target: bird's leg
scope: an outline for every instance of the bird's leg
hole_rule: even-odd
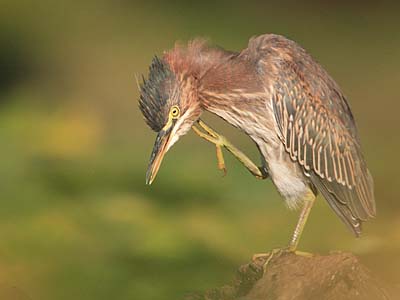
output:
[[[264,260],[263,267],[265,273],[268,265],[274,256],[278,256],[287,253],[291,253],[302,256],[307,257],[311,257],[314,255],[307,252],[297,251],[297,247],[303,230],[307,221],[309,215],[316,198],[312,191],[309,191],[304,199],[304,205],[299,217],[297,224],[288,246],[284,248],[273,249],[271,252],[265,253],[254,254],[251,261],[255,262],[260,259]]]
[[[312,191],[309,191],[305,198],[304,199],[304,205],[299,217],[298,221],[291,239],[288,246],[288,250],[292,252],[297,252],[296,250],[302,233],[313,205],[316,197]]]
[[[241,151],[233,145],[223,136],[217,133],[202,121],[199,119],[198,124],[206,133],[200,130],[195,126],[191,127],[199,136],[216,145],[217,151],[218,167],[226,172],[222,151],[222,147],[226,148],[230,152],[251,172],[255,177],[260,179],[264,179],[268,177],[268,173],[264,167],[259,167],[249,158]]]

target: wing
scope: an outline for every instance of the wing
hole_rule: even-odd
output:
[[[373,189],[373,181],[363,157],[354,120],[348,104],[338,86],[322,67],[317,63],[297,44],[283,37],[274,35],[267,35],[251,40],[249,44],[253,56],[258,55],[266,82],[272,94],[272,105],[277,127],[277,133],[293,161],[301,165],[305,175],[309,177],[311,182],[323,195],[333,209],[358,237],[361,232],[361,222],[375,216],[375,203]]]

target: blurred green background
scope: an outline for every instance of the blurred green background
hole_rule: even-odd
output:
[[[224,179],[216,167],[215,148],[190,132],[169,152],[153,186],[145,186],[145,173],[155,134],[145,124],[137,106],[138,92],[134,75],[146,74],[152,56],[172,47],[176,40],[186,41],[197,36],[204,36],[227,49],[239,50],[245,47],[250,36],[271,32],[285,35],[303,45],[334,77],[347,95],[357,121],[366,158],[374,178],[378,211],[377,219],[366,224],[363,238],[355,239],[320,197],[312,213],[299,248],[312,252],[326,253],[331,250],[352,251],[383,280],[392,283],[400,282],[400,243],[399,156],[400,12],[399,7],[387,2],[336,1],[304,2],[233,1],[164,2],[119,0],[115,1],[26,1],[0,0],[0,176],[1,198],[0,221],[0,299],[181,299],[188,292],[215,287],[230,280],[238,266],[248,261],[253,254],[286,245],[299,213],[288,211],[270,181],[257,181],[230,156],[226,155],[228,174]],[[211,123],[257,161],[258,157],[254,144],[246,137],[211,116],[205,116]]]

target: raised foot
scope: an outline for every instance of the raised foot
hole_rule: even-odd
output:
[[[252,258],[252,262],[256,264],[260,264],[260,261],[263,262],[263,272],[266,273],[268,265],[272,259],[272,258],[282,256],[280,255],[292,254],[305,257],[313,257],[313,253],[304,252],[302,251],[292,250],[288,247],[284,248],[278,248],[274,249],[269,252],[265,253],[258,253],[253,255]]]
[[[216,152],[218,169],[223,171],[225,177],[227,171],[222,151],[222,147],[224,147],[226,142],[225,138],[217,133],[203,122],[200,119],[197,123],[204,131],[204,132],[195,126],[191,127],[199,136],[212,143],[215,144],[216,148]]]

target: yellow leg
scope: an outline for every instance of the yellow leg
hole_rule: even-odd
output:
[[[195,126],[192,127],[196,134],[210,142],[216,145],[217,150],[218,168],[222,170],[226,173],[226,170],[222,152],[222,147],[226,148],[230,152],[251,172],[255,177],[260,179],[264,179],[268,177],[268,173],[264,167],[259,167],[247,157],[244,153],[234,146],[223,136],[217,133],[202,121],[199,119],[198,124],[205,132],[202,131]]]
[[[275,257],[285,253],[291,253],[302,256],[307,257],[312,257],[313,254],[306,252],[298,251],[296,250],[302,233],[304,229],[306,223],[312,207],[315,201],[315,195],[310,190],[304,200],[304,205],[299,217],[298,221],[293,234],[289,243],[288,247],[279,249],[274,249],[267,253],[261,253],[253,255],[252,261],[256,262],[259,258],[265,261],[263,265],[264,272],[266,272],[268,264],[269,264],[273,257]]]
[[[307,195],[304,200],[304,205],[299,217],[298,221],[291,239],[289,243],[288,250],[293,252],[296,251],[301,235],[303,231],[309,215],[313,205],[315,201],[315,196],[312,192],[311,190]]]

